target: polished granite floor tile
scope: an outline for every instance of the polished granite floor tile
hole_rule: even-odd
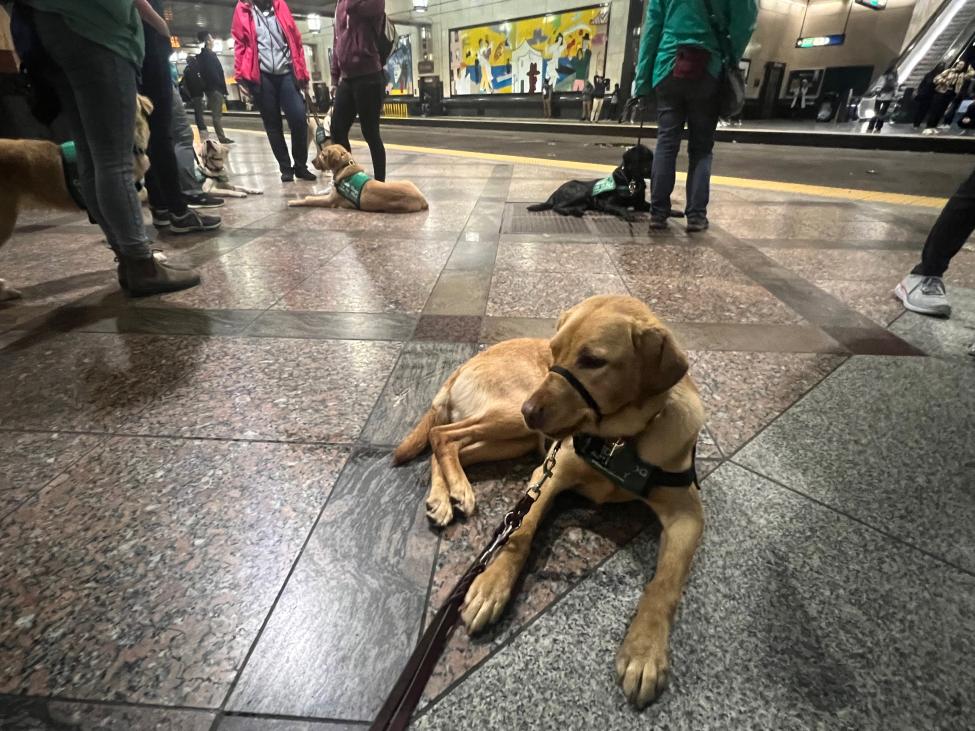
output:
[[[498,248],[498,234],[484,234],[474,231],[463,231],[449,257],[445,267],[448,270],[490,270],[494,269]]]
[[[599,294],[628,294],[627,288],[619,276],[612,274],[561,273],[545,272],[526,272],[510,270],[497,270],[494,276],[487,308],[487,315],[493,317],[557,318],[562,312],[587,297]]]
[[[323,266],[355,238],[345,232],[331,232],[323,233],[307,232],[276,232],[264,234],[237,248],[221,257],[219,263],[225,267],[238,266],[266,268],[285,267],[303,271],[313,270]]]
[[[652,512],[641,504],[595,506],[579,496],[565,495],[560,497],[534,540],[532,554],[525,568],[517,593],[497,625],[483,635],[471,638],[461,626],[454,633],[428,684],[425,695],[426,699],[434,699],[509,640],[522,627],[547,609],[591,571],[644,528],[657,522]],[[502,518],[524,492],[534,468],[542,459],[538,454],[515,462],[481,466],[468,470],[479,502],[474,515],[443,530],[427,615],[429,622],[475,555],[486,546]]]
[[[396,360],[401,345],[389,342],[311,340],[284,338],[211,339],[206,346],[206,361],[197,370],[147,406],[146,410],[123,426],[126,433],[232,439],[262,439],[307,442],[351,442],[356,439]]]
[[[29,328],[53,330],[59,332],[77,331],[86,332],[203,336],[229,336],[240,335],[262,314],[263,310],[212,309],[165,307],[139,307],[111,295],[97,299],[104,304],[87,304],[93,299],[87,298],[71,304],[29,323]]]
[[[717,232],[725,232],[739,238],[752,239],[808,238],[818,238],[824,233],[818,228],[804,222],[786,221],[779,218],[750,218],[737,220],[733,219],[716,221],[718,228]]]
[[[899,279],[891,280],[878,279],[861,281],[845,279],[834,280],[817,278],[812,282],[815,286],[846,304],[853,310],[868,318],[882,327],[886,327],[904,311],[901,302],[893,296],[893,289]]]
[[[496,263],[497,269],[538,272],[554,272],[577,273],[583,271],[595,274],[616,274],[617,270],[605,247],[599,244],[579,244],[505,243],[499,246]]]
[[[644,301],[660,317],[667,321],[682,322],[803,324],[804,320],[800,315],[762,287],[756,284],[711,277],[685,279],[669,277],[637,275],[623,277],[624,282],[634,296]]]
[[[409,343],[404,347],[384,389],[378,400],[360,437],[367,444],[396,446],[412,429],[427,410],[443,384],[454,371],[476,353],[476,347],[470,344],[440,343]]]
[[[282,310],[268,310],[258,315],[243,334],[248,337],[279,337],[344,340],[385,340],[402,341],[409,340],[417,322],[416,316],[398,313],[310,312]]]
[[[222,718],[217,727],[217,731],[364,731],[369,727],[365,724],[355,724],[351,723],[304,720],[288,720],[265,717],[227,715]]]
[[[653,572],[657,540],[646,534],[613,557],[545,615],[538,619],[414,724],[416,731],[463,728],[600,729],[964,728],[975,709],[967,660],[975,649],[975,621],[967,608],[975,599],[975,579],[731,464],[713,472],[703,489],[706,528],[677,617],[671,641],[671,682],[661,699],[641,713],[628,707],[615,680],[614,658],[640,594]]]
[[[108,705],[63,701],[47,699],[20,698],[8,696],[0,698],[0,728],[8,731],[209,731],[215,717],[215,712],[118,705]]]
[[[807,325],[792,325],[757,323],[718,323],[667,321],[668,325],[684,348],[691,350],[760,352],[831,353],[845,354],[850,352],[816,326]]]
[[[52,432],[0,432],[0,520],[4,519],[8,514],[41,490],[54,478],[97,446],[101,441],[99,437]]]
[[[740,463],[923,550],[971,571],[975,571],[975,496],[971,489],[971,468],[975,463],[975,366],[939,359],[856,357],[847,362],[734,458]]]
[[[923,243],[923,239],[913,227],[907,227],[895,222],[883,221],[846,221],[842,222],[817,222],[813,224],[825,235],[842,239],[867,240],[873,239],[882,240],[917,241],[919,247]]]
[[[934,318],[905,311],[891,326],[891,331],[929,355],[954,359],[969,365],[975,365],[975,359],[967,352],[975,343],[975,289],[949,286],[948,292],[953,311],[950,319]]]
[[[205,358],[203,339],[126,335],[40,332],[27,335],[0,352],[0,427],[7,429],[114,431],[153,402],[173,394],[179,382],[200,368]]]
[[[691,374],[700,391],[708,416],[708,427],[724,455],[732,455],[759,431],[845,360],[843,356],[824,354],[690,351]]]
[[[413,333],[413,339],[418,341],[433,342],[452,342],[475,343],[480,342],[483,323],[483,318],[479,316],[422,315],[416,323],[416,327]]]
[[[421,312],[438,278],[439,268],[413,269],[402,271],[387,270],[381,267],[347,266],[342,268],[330,267],[316,271],[307,277],[302,284],[287,292],[274,305],[274,309],[291,310],[376,313],[398,313],[417,314]]]
[[[213,707],[221,703],[330,490],[347,453],[339,448],[183,440],[152,440],[116,437],[79,461],[16,512],[0,528],[0,692]]]
[[[740,270],[720,254],[707,246],[690,245],[653,245],[645,246],[607,245],[607,249],[613,262],[623,276],[670,278],[684,282],[700,279],[719,279],[726,282],[748,284],[752,281]]]
[[[348,246],[329,262],[330,267],[339,268],[360,269],[368,271],[393,271],[405,274],[444,266],[457,238],[456,234],[447,234],[433,239],[425,237],[415,240],[402,240],[373,235],[352,237]]]
[[[760,248],[763,253],[807,280],[841,280],[862,281],[879,280],[889,283],[891,288],[918,262],[918,252],[908,251],[889,251],[867,250],[849,251],[808,249]]]
[[[309,270],[282,266],[272,268],[258,267],[234,267],[225,265],[220,258],[198,269],[202,281],[199,286],[179,292],[140,299],[136,304],[140,307],[173,307],[219,309],[267,309],[286,293],[300,286],[309,276]]]
[[[487,304],[492,281],[491,270],[483,269],[475,270],[443,270],[423,309],[424,315],[483,316]]]
[[[239,680],[228,706],[228,710],[365,721],[374,718],[418,638],[437,540],[428,527],[422,498],[429,486],[429,472],[425,460],[392,470],[387,451],[370,449],[354,453],[332,495]]]
[[[486,317],[483,322],[481,338],[484,343],[492,344],[513,338],[531,338],[550,339],[556,331],[557,318],[529,318],[507,317]]]

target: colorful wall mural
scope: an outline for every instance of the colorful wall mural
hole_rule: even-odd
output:
[[[398,37],[397,44],[392,51],[385,66],[386,82],[386,94],[396,96],[412,96],[414,92],[412,48],[411,39],[409,35],[402,35]]]
[[[609,6],[594,6],[576,10],[450,30],[451,91],[453,95],[507,93],[539,93],[546,78],[557,91],[580,91],[588,78],[604,73],[609,23]]]

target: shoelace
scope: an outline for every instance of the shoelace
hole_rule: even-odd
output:
[[[946,290],[942,279],[938,277],[927,277],[922,280],[921,287],[922,294],[929,296],[946,296]]]

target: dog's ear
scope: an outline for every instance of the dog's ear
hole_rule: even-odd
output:
[[[561,330],[564,325],[572,316],[579,306],[580,305],[576,305],[567,310],[563,311],[560,316],[557,322],[556,331]]]
[[[641,398],[645,399],[663,393],[677,384],[686,374],[689,368],[688,358],[669,331],[659,326],[637,326],[634,330],[634,346],[643,365],[640,376],[639,390]]]

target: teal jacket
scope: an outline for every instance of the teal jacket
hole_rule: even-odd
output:
[[[634,85],[635,96],[645,96],[671,73],[674,67],[678,48],[682,46],[703,47],[712,53],[707,71],[717,79],[724,64],[723,54],[712,30],[704,0],[648,0],[645,20],[642,32]],[[743,54],[754,29],[758,11],[757,0],[710,0],[721,28],[727,29],[731,39],[732,63],[736,64]]]

